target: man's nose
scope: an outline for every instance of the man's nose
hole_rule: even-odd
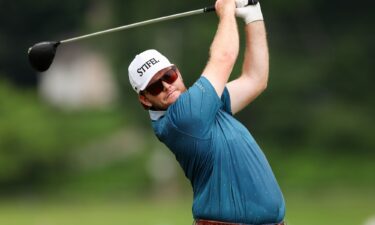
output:
[[[163,83],[164,90],[167,90],[170,86],[171,88],[171,84],[168,83],[162,80],[162,85]]]

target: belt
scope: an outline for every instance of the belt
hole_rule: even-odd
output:
[[[195,221],[194,225],[252,225],[250,224],[235,223],[225,222],[215,221],[207,220],[203,220],[199,219]],[[266,224],[261,224],[264,225],[286,225],[286,223],[282,222],[278,223],[274,223]]]

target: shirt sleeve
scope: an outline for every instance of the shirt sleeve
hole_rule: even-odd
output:
[[[223,108],[223,103],[221,99],[220,99],[211,83],[202,75],[185,93],[183,93],[175,103],[169,107],[168,111],[168,115],[170,119],[177,128],[180,131],[196,137],[204,138],[205,136],[209,134],[210,128],[215,121],[216,115],[222,106]]]
[[[223,105],[222,109],[228,113],[232,115],[231,105],[231,101],[229,92],[227,88],[226,86],[221,97],[221,100]]]

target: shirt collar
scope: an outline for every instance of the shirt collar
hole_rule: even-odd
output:
[[[166,111],[157,111],[149,110],[149,112],[151,120],[154,120],[155,121],[159,119],[165,115]]]

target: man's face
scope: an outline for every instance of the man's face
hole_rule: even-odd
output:
[[[169,67],[162,70],[155,74],[144,91],[143,90],[139,96],[141,103],[151,108],[151,107],[157,110],[165,110],[172,104],[177,100],[181,93],[187,90],[184,84],[180,73],[177,68],[173,66],[174,67]]]

